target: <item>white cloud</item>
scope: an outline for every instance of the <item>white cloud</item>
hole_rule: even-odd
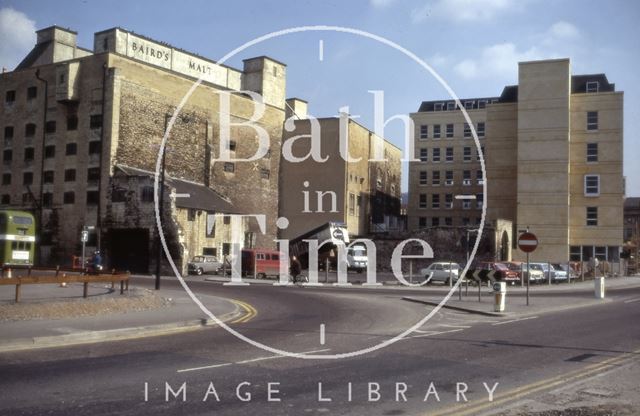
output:
[[[443,67],[449,64],[451,57],[440,53],[437,53],[426,59],[426,62],[430,65],[434,67]]]
[[[521,52],[513,43],[502,43],[483,48],[479,58],[475,59],[465,59],[454,66],[454,71],[463,78],[467,79],[482,78],[490,78],[502,76],[508,77],[517,73],[518,66],[518,62],[550,58],[550,56],[546,56],[535,46]]]
[[[548,31],[548,35],[558,39],[576,39],[580,37],[580,32],[577,27],[570,23],[565,21],[558,21],[550,27]]]
[[[421,22],[432,16],[460,22],[473,21],[490,20],[499,15],[519,7],[524,3],[524,1],[504,0],[439,0],[434,3],[427,3],[423,6],[415,9],[411,12],[411,20],[415,23]]]
[[[370,5],[374,8],[379,9],[383,9],[389,6],[397,0],[370,0]]]
[[[0,43],[0,65],[9,69],[13,69],[24,57],[34,45],[36,41],[35,28],[35,22],[27,17],[24,13],[15,10],[11,8],[2,8],[0,11],[0,39],[3,39]]]

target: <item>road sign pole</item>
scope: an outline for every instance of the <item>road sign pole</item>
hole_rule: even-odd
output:
[[[530,270],[529,257],[529,253],[527,253],[527,271],[526,288],[526,305],[529,306],[529,297],[530,281],[530,277],[531,273]]]

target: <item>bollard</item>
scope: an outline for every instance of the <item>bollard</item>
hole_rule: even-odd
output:
[[[504,312],[505,308],[506,300],[506,282],[496,282],[493,284],[494,298],[494,312]]]
[[[8,268],[7,269],[7,273],[6,277],[8,278],[12,278],[12,271],[10,267]]]
[[[605,297],[605,278],[603,277],[596,277],[594,280],[595,298],[598,299],[604,299]]]

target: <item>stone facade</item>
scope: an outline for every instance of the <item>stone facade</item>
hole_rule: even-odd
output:
[[[240,220],[243,244],[267,248],[275,248],[280,152],[285,103],[286,65],[266,57],[247,59],[243,70],[234,69],[118,28],[96,33],[93,52],[75,47],[75,32],[53,27],[38,32],[38,45],[15,70],[0,75],[0,91],[3,101],[0,111],[0,134],[4,132],[4,157],[0,169],[8,175],[0,190],[2,205],[34,211],[39,221],[40,264],[65,264],[78,252],[80,231],[83,226],[96,226],[96,233],[90,237],[90,250],[98,247],[108,251],[112,244],[110,230],[132,229],[137,238],[148,240],[149,253],[158,245],[151,206],[135,202],[133,197],[122,207],[111,199],[113,187],[123,185],[114,180],[119,165],[156,172],[162,138],[180,102],[200,75],[203,79],[176,117],[166,143],[166,174],[171,178],[193,182],[227,196],[232,206],[242,207],[241,214],[266,214],[266,232],[262,233],[255,220]],[[221,255],[223,244],[232,242],[222,226],[213,241],[205,236],[206,216],[225,214],[204,206],[185,210],[174,203],[165,206],[174,229],[169,228],[175,253],[180,260],[214,249]],[[229,149],[232,159],[250,158],[258,151],[259,141],[255,128],[240,125],[254,118],[255,104],[246,94],[237,93],[242,87],[264,95],[265,111],[253,124],[265,130],[270,138],[266,156],[251,162],[221,160],[221,145]],[[221,143],[221,101],[229,99],[230,143]],[[140,184],[131,183],[126,188],[135,195]],[[149,259],[147,270],[153,269],[153,259]]]

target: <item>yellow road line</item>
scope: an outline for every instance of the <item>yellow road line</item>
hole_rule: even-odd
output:
[[[247,322],[252,319],[257,315],[257,310],[251,305],[245,302],[239,300],[233,299],[228,299],[233,303],[245,310],[246,314],[238,318],[231,322],[232,324],[237,323],[243,323]]]
[[[581,369],[554,377],[533,383],[496,395],[493,401],[479,400],[462,405],[452,409],[447,409],[437,412],[429,412],[429,416],[462,416],[472,414],[476,414],[482,411],[486,411],[490,407],[499,406],[531,394],[550,389],[559,385],[566,384],[602,371],[605,367],[609,367],[634,358],[640,351],[640,349],[630,353],[626,353],[591,365]]]

